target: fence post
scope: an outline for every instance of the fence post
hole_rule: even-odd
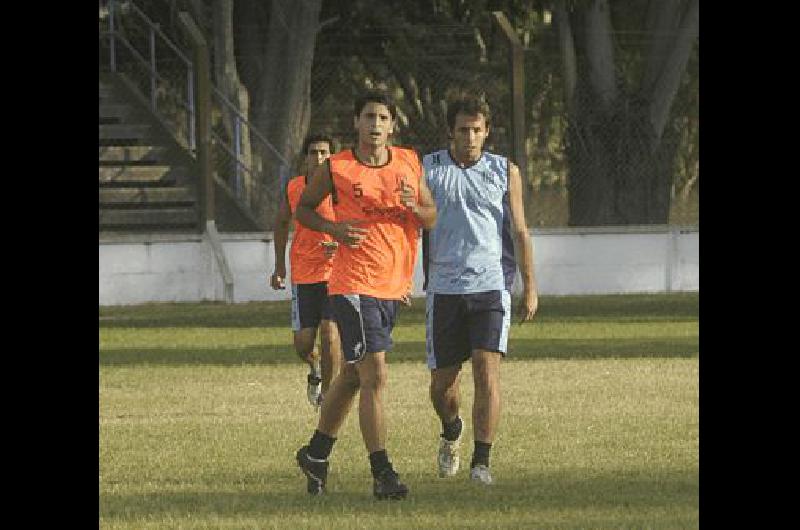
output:
[[[194,103],[195,111],[195,130],[197,159],[200,171],[200,179],[198,188],[200,197],[202,227],[206,226],[207,222],[215,220],[214,197],[214,185],[211,164],[211,117],[210,113],[211,107],[210,101],[211,95],[210,68],[208,46],[200,30],[187,12],[183,11],[179,13],[179,19],[191,42],[194,54],[194,73],[195,99]]]
[[[669,231],[667,239],[667,247],[665,269],[665,292],[669,293],[673,292],[674,278],[676,276],[678,260],[678,240],[680,231],[676,227],[672,226]]]
[[[196,125],[195,127],[196,117],[194,99],[194,70],[190,64],[187,69],[187,81],[188,123],[188,142],[189,148],[193,153],[196,148]]]
[[[114,25],[115,7],[115,0],[110,0],[108,5],[109,13],[109,27],[110,49],[110,69],[112,73],[116,73],[115,39],[115,29]]]
[[[157,96],[156,92],[157,88],[156,73],[157,73],[155,47],[155,30],[151,25],[150,30],[150,50],[151,72],[150,74],[151,78],[151,105],[154,112],[157,108]]]
[[[524,53],[524,47],[507,18],[502,11],[493,11],[493,15],[509,44],[510,79],[512,91],[512,124],[513,158],[519,168],[522,179],[522,185],[523,200],[527,202],[528,179],[527,174],[528,166],[525,142],[526,138],[525,121],[525,106]]]
[[[242,153],[241,144],[241,122],[238,113],[234,113],[234,133],[235,173],[235,185],[237,197],[243,199],[245,194],[243,192],[242,187],[241,162],[240,162]]]

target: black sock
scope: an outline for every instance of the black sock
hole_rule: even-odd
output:
[[[369,458],[371,470],[373,477],[377,478],[380,472],[386,468],[391,468],[391,464],[388,459],[388,455],[385,449],[384,449],[369,454]]]
[[[489,465],[489,456],[492,444],[490,443],[475,441],[474,444],[474,450],[470,467],[474,467],[477,465],[482,464],[488,467]]]
[[[336,438],[331,437],[315,429],[313,436],[310,440],[308,453],[310,457],[319,460],[327,460],[332,450]]]
[[[448,423],[442,420],[442,437],[446,440],[451,441],[455,441],[459,437],[462,430],[463,423],[459,415],[452,422]]]

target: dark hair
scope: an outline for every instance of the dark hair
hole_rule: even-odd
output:
[[[454,129],[457,114],[461,113],[472,116],[480,114],[484,117],[487,128],[490,124],[491,118],[491,113],[488,103],[483,99],[473,95],[463,95],[449,103],[447,111],[447,120],[448,126],[451,131]]]
[[[330,153],[333,154],[334,147],[332,139],[326,135],[322,134],[311,134],[305,137],[303,144],[302,155],[305,156],[308,154],[308,149],[311,143],[324,142],[328,143]]]
[[[379,90],[368,90],[356,99],[354,109],[354,115],[357,119],[368,102],[371,102],[385,105],[389,111],[393,120],[396,120],[397,114],[397,110],[395,105],[390,96],[386,92]]]

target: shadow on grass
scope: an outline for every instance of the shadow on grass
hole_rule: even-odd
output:
[[[257,302],[236,304],[212,303],[186,303],[148,304],[133,306],[100,307],[99,316],[99,328],[159,328],[182,327],[231,328],[250,327],[273,328],[291,328],[291,303],[287,301]]]
[[[146,494],[103,493],[100,497],[100,516],[107,521],[163,516],[172,518],[184,514],[200,520],[204,516],[281,518],[285,522],[296,515],[306,522],[315,517],[325,518],[332,526],[339,515],[351,523],[354,517],[374,517],[376,522],[385,517],[407,516],[410,526],[414,521],[413,517],[441,517],[441,523],[473,521],[482,527],[500,525],[512,527],[520,523],[521,513],[536,517],[537,512],[548,510],[558,513],[559,521],[586,524],[592,517],[591,511],[599,512],[593,517],[614,517],[607,512],[616,508],[624,521],[636,520],[637,514],[650,524],[694,520],[699,506],[699,477],[695,471],[654,471],[644,474],[628,472],[579,474],[571,470],[562,473],[534,474],[527,472],[495,477],[495,484],[488,488],[469,483],[464,473],[451,481],[440,481],[428,476],[404,476],[411,492],[406,501],[380,502],[371,497],[369,479],[355,487],[353,478],[343,485],[331,476],[328,493],[320,497],[310,497],[305,492],[305,480],[298,474],[295,487],[285,476],[263,484],[263,491],[230,492],[230,484],[217,486],[221,491],[213,491],[214,484],[199,492],[161,492]],[[669,521],[653,521],[655,514]],[[621,520],[604,521],[612,526]]]
[[[697,357],[699,348],[697,338],[665,339],[550,339],[546,340],[524,339],[510,340],[508,361],[527,359],[583,359],[606,358],[684,358]],[[101,350],[99,357],[100,365],[106,366],[125,365],[195,365],[206,364],[232,366],[239,365],[270,365],[300,362],[288,344],[284,347],[261,347],[198,349],[166,348],[128,349],[123,348]],[[389,362],[425,362],[425,345],[424,341],[395,342],[394,350],[388,355]]]
[[[272,365],[290,363],[301,363],[289,344],[284,347],[259,347],[255,346],[240,348],[191,349],[177,348],[166,348],[108,349],[100,351],[99,360],[101,366],[132,365],[201,365],[205,364],[226,366],[249,365]]]
[[[212,328],[239,327],[287,328],[290,324],[290,301],[285,301],[271,302],[255,302],[236,304],[210,303],[181,303],[102,307],[99,312],[99,328],[206,327]],[[671,294],[636,295],[541,297],[537,317],[537,321],[548,322],[565,320],[587,322],[597,321],[610,322],[693,321],[698,320],[699,308],[699,293],[675,293]],[[398,324],[423,324],[425,320],[425,300],[417,297],[411,307],[401,307],[398,317]],[[519,301],[515,299],[513,303],[515,308]]]
[[[697,338],[677,338],[671,337],[663,339],[645,339],[639,338],[621,339],[525,339],[509,340],[509,360],[516,359],[581,359],[604,358],[640,358],[644,357],[661,358],[681,358],[698,357],[699,343]]]

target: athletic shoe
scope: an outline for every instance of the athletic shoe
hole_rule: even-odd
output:
[[[326,484],[329,462],[325,461],[319,462],[311,460],[308,454],[309,446],[303,446],[297,451],[296,456],[298,465],[307,478],[307,490],[310,495],[319,495],[324,493]]]
[[[470,476],[470,480],[481,483],[485,485],[491,485],[493,482],[493,480],[488,466],[482,464],[478,464],[471,468]]]
[[[373,492],[376,498],[380,500],[387,499],[401,499],[405,498],[408,492],[408,487],[400,482],[398,474],[391,468],[386,468],[374,479],[373,488]]]
[[[455,475],[459,469],[460,461],[459,453],[461,434],[455,441],[447,441],[444,437],[440,437],[440,443],[438,455],[438,474],[440,478],[451,477]]]
[[[310,372],[307,377],[307,397],[309,402],[313,407],[317,408],[319,407],[321,392],[321,378],[317,376]]]

